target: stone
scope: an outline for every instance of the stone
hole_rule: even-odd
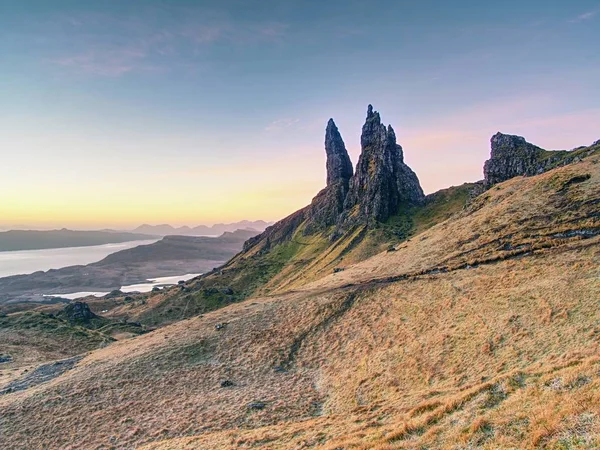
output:
[[[327,159],[326,163],[327,175],[327,186],[333,185],[339,182],[343,182],[347,183],[353,175],[353,168],[343,140],[333,119],[329,119],[326,129],[325,136],[325,148]]]
[[[84,302],[77,301],[67,304],[63,309],[57,316],[64,318],[70,322],[76,322],[80,321],[87,322],[93,319],[98,317],[91,311],[88,304]]]
[[[333,119],[329,119],[325,134],[325,143],[327,179],[327,186],[315,196],[307,210],[308,221],[304,234],[311,234],[336,224],[340,215],[343,211],[345,199],[349,189],[350,180],[353,175],[353,168],[343,140]]]
[[[235,384],[230,380],[223,380],[222,382],[221,380],[220,387],[222,388],[233,387]]]
[[[527,142],[523,137],[514,135],[508,135],[497,132],[491,139],[491,152],[490,159],[484,163],[484,180],[486,188],[507,180],[516,176],[527,175],[536,175],[539,171],[539,161],[540,155],[544,151],[540,148]]]
[[[575,155],[568,151],[551,151],[545,150],[528,142],[522,136],[509,135],[498,132],[491,139],[491,149],[490,158],[484,164],[484,188],[488,189],[497,184],[517,176],[532,176],[540,174],[559,166],[575,162],[581,156]]]
[[[115,290],[114,290],[104,296],[105,299],[111,299],[119,297],[125,294],[121,291],[117,289]]]
[[[248,408],[250,409],[257,410],[261,410],[265,408],[266,406],[267,405],[263,402],[259,401],[255,401],[248,404]]]
[[[77,356],[71,358],[41,365],[36,368],[30,373],[26,370],[23,372],[23,376],[10,382],[0,390],[0,395],[21,391],[29,388],[49,381],[61,375],[67,371],[72,369],[84,356]]]
[[[368,225],[374,222],[382,222],[398,212],[402,206],[412,206],[421,204],[425,198],[423,191],[416,175],[404,162],[402,147],[397,144],[395,133],[391,125],[386,126],[381,123],[380,115],[369,104],[365,123],[362,128],[361,143],[361,152],[355,173],[350,182],[349,191],[345,201],[344,207],[347,217],[357,218]]]

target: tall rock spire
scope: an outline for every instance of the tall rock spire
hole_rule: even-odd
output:
[[[345,146],[344,142],[334,121],[329,119],[325,133],[325,148],[327,159],[326,163],[327,175],[327,186],[316,195],[308,209],[308,218],[305,230],[307,234],[327,228],[336,224],[344,207],[344,202],[349,189],[350,180],[353,174],[353,167]]]
[[[362,129],[361,142],[362,152],[357,166],[354,171],[343,140],[332,118],[328,121],[325,133],[325,144],[327,176],[327,185],[315,196],[310,204],[268,228],[260,235],[249,240],[244,247],[245,251],[260,245],[261,251],[279,243],[288,241],[300,230],[305,236],[317,233],[327,233],[331,241],[355,228],[367,226],[384,221],[398,212],[404,206],[420,205],[424,200],[424,195],[416,175],[404,162],[402,148],[397,144],[395,132],[392,127],[383,125],[379,114],[369,104],[366,121]]]
[[[425,198],[416,174],[403,162],[403,154],[402,149],[396,142],[395,132],[391,126],[385,127],[381,122],[380,115],[369,104],[365,123],[362,128],[361,143],[362,151],[354,175],[350,181],[349,192],[345,200],[344,211],[356,210],[359,217],[380,221],[384,221],[399,210],[402,205],[410,206],[421,203]]]
[[[327,186],[340,182],[348,183],[353,174],[353,168],[343,140],[333,119],[329,119],[326,129],[325,138],[325,147],[327,159],[326,165],[327,173]]]

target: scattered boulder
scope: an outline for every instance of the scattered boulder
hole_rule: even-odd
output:
[[[5,363],[12,362],[13,358],[9,355],[0,355],[0,363]]]
[[[222,382],[221,380],[220,387],[222,388],[233,387],[235,384],[230,380],[223,380]]]
[[[248,408],[254,410],[261,410],[265,408],[266,407],[266,403],[260,401],[256,401],[248,404]]]
[[[104,296],[105,299],[111,299],[123,296],[124,294],[121,290],[117,289],[115,290],[114,290]]]
[[[333,273],[338,273],[344,271],[344,268],[341,268],[337,267],[339,268],[334,268],[333,271]]]
[[[93,319],[98,318],[90,309],[88,304],[84,302],[77,301],[68,304],[64,307],[62,311],[57,314],[60,317],[65,319],[70,322],[88,322]]]
[[[224,329],[226,327],[227,323],[219,323],[215,325],[215,330],[219,331],[220,330]]]

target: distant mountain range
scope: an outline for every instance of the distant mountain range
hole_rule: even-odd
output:
[[[151,239],[156,236],[132,232],[125,232],[108,230],[98,231],[81,231],[62,229],[60,230],[48,230],[44,231],[34,230],[13,230],[0,232],[0,251],[35,250],[57,248],[91,246]]]
[[[274,222],[266,222],[262,220],[254,221],[242,220],[244,221],[226,224],[221,223],[210,226],[205,225],[201,225],[194,227],[185,226],[177,227],[167,224],[154,225],[144,224],[134,229],[133,233],[140,233],[163,236],[170,235],[194,235],[198,236],[207,235],[220,235],[226,232],[232,232],[241,229],[263,231]]]

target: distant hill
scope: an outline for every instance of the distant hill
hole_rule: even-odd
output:
[[[102,231],[80,231],[74,230],[62,229],[58,230],[39,231],[37,230],[13,230],[0,232],[0,251],[36,250],[43,249],[74,247],[90,246],[141,240],[146,240],[151,239],[156,236],[145,234],[132,232]]]
[[[15,301],[42,300],[42,294],[68,293],[86,291],[111,291],[125,285],[143,282],[149,278],[180,275],[190,273],[204,273],[222,264],[240,251],[245,241],[259,233],[256,231],[238,230],[234,232],[227,232],[218,237],[184,236],[167,236],[157,242],[147,245],[143,245],[113,253],[100,261],[86,265],[73,266],[25,275],[18,275],[0,278],[0,302]]]
[[[201,225],[194,227],[185,226],[177,227],[167,224],[153,225],[143,224],[132,231],[136,233],[144,233],[163,236],[170,235],[193,235],[197,236],[208,235],[221,235],[222,233],[245,229],[248,230],[255,230],[262,233],[273,222],[266,222],[262,220],[254,221],[242,220],[244,221],[226,224],[221,223],[210,226],[205,225]]]

